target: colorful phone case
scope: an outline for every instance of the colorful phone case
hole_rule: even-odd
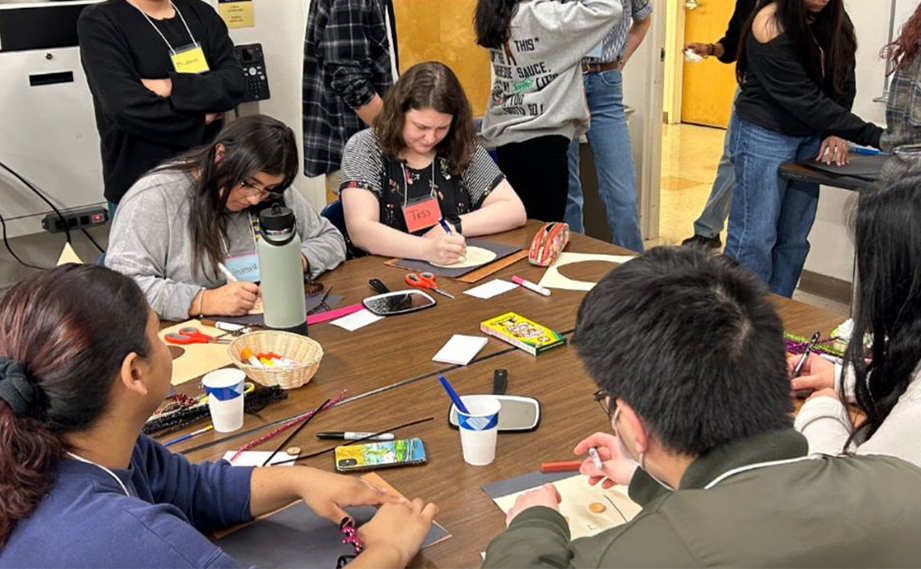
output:
[[[335,448],[335,464],[337,471],[342,472],[358,471],[401,466],[425,464],[427,460],[423,443],[419,437],[410,439],[342,446]]]

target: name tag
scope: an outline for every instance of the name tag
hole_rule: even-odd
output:
[[[423,199],[402,207],[403,213],[408,232],[412,233],[429,228],[437,224],[441,216],[440,207],[438,201],[433,197],[427,196]]]
[[[260,268],[258,256],[255,253],[250,255],[246,255],[234,257],[228,257],[224,259],[224,263],[227,268],[234,276],[238,281],[253,282],[260,282]]]
[[[188,47],[178,50],[170,56],[175,70],[178,73],[202,74],[209,71],[209,67],[204,53],[200,44],[196,42]]]

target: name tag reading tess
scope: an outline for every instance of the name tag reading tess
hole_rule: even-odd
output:
[[[427,229],[437,224],[439,219],[442,217],[439,204],[437,199],[431,196],[426,196],[425,198],[403,206],[402,209],[408,232],[414,233],[420,230]]]
[[[200,43],[197,42],[188,46],[175,51],[171,56],[174,69],[177,73],[201,74],[209,71],[209,67]]]

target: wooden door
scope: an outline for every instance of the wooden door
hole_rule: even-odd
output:
[[[458,76],[472,105],[474,117],[485,113],[490,87],[490,67],[487,50],[476,45],[472,21],[477,0],[393,0],[397,27],[401,72],[418,63],[428,61],[439,61],[450,67]]]
[[[730,117],[732,101],[736,88],[735,65],[724,64],[713,56],[699,63],[684,62],[683,69],[682,104],[682,122],[726,128]],[[679,0],[685,7],[685,42],[715,42],[722,38],[733,12],[735,4],[735,0]]]

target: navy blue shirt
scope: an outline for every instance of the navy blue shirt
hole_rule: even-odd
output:
[[[250,486],[251,468],[231,467],[227,462],[191,464],[182,456],[172,453],[145,435],[138,437],[128,470],[113,470],[131,495],[127,497],[121,485],[100,467],[66,458],[59,462],[57,483],[29,517],[19,521],[0,557],[0,568],[39,567],[183,567],[237,567],[236,562],[202,534],[250,520]]]

